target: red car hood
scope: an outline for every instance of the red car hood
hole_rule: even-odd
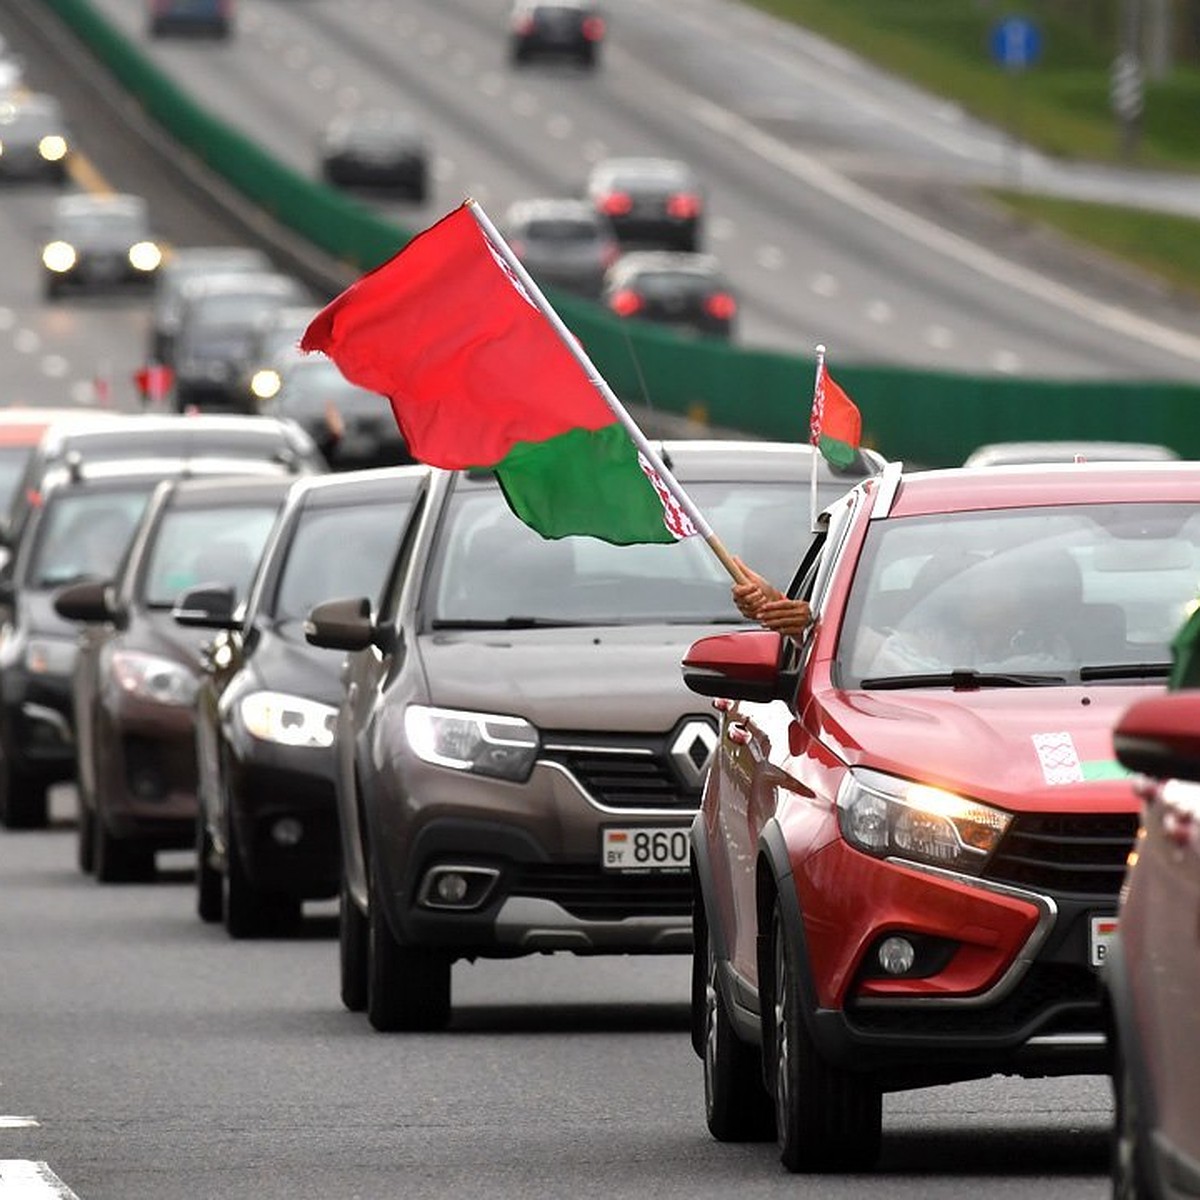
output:
[[[1139,805],[1126,775],[1113,756],[1112,730],[1120,714],[1139,698],[1162,690],[1160,686],[1043,687],[970,691],[826,692],[814,697],[813,716],[848,763],[934,784],[1015,810],[1136,809]]]

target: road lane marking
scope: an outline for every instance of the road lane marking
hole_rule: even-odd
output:
[[[113,189],[99,170],[86,155],[74,149],[67,159],[67,174],[80,189],[90,193],[99,195],[112,193]]]
[[[79,1200],[78,1196],[60,1179],[50,1169],[47,1163],[28,1160],[0,1160],[0,1200]]]
[[[23,1129],[40,1127],[40,1123],[36,1117],[30,1116],[13,1116],[0,1116],[0,1129]]]

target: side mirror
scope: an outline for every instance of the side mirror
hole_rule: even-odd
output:
[[[304,624],[305,637],[309,644],[324,648],[354,651],[366,649],[375,642],[375,630],[369,598],[329,600],[317,605],[310,612]]]
[[[241,623],[234,617],[237,606],[235,588],[219,585],[205,585],[185,592],[178,598],[171,614],[177,624],[187,627],[214,629],[232,629]]]
[[[1200,690],[1161,694],[1139,702],[1126,711],[1115,728],[1113,740],[1118,760],[1129,770],[1161,779],[1176,778],[1200,783]]]
[[[108,581],[87,580],[63,587],[54,595],[53,606],[59,615],[68,620],[92,624],[98,624],[115,620],[116,614],[110,602],[110,585]]]
[[[781,635],[772,631],[750,630],[705,637],[693,643],[682,662],[683,678],[687,687],[700,695],[756,702],[766,702],[779,698],[783,691],[780,673]]]

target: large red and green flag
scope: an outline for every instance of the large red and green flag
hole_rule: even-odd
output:
[[[414,459],[447,469],[486,468],[494,470],[513,513],[546,538],[585,534],[618,544],[674,541],[697,532],[688,516],[604,396],[599,378],[588,375],[586,355],[575,354],[467,203],[415,237],[392,258],[352,284],[314,317],[301,340],[301,349],[326,353],[350,381],[386,396]]]
[[[852,465],[861,443],[861,416],[857,407],[831,376],[822,359],[818,368],[810,420],[810,441],[831,464],[841,467]]]

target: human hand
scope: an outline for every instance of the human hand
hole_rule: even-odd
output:
[[[756,619],[763,604],[769,601],[781,599],[783,594],[759,574],[751,569],[739,558],[735,557],[734,561],[742,572],[745,582],[733,584],[731,591],[733,602],[741,614],[750,619]]]
[[[798,637],[804,633],[812,622],[811,608],[808,602],[800,599],[779,598],[764,601],[759,607],[756,618],[765,628],[787,636]]]

